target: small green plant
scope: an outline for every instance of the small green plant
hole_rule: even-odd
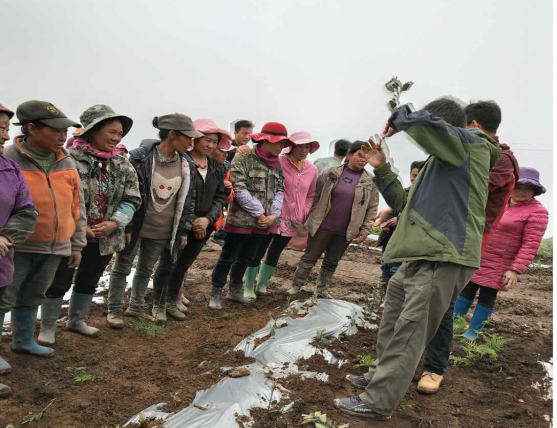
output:
[[[320,329],[322,330],[317,330],[316,335],[317,344],[320,349],[326,348],[328,346],[332,344],[332,340],[327,339],[325,335],[325,329]]]
[[[482,332],[479,332],[479,337],[474,341],[470,341],[463,337],[459,338],[459,342],[463,344],[463,349],[467,354],[463,357],[451,355],[449,359],[453,361],[453,366],[468,366],[473,365],[487,356],[491,361],[495,361],[506,344],[512,340],[499,335],[495,333],[491,334]]]
[[[414,83],[410,81],[403,84],[397,77],[393,77],[390,81],[385,84],[387,90],[392,93],[392,97],[388,104],[389,109],[392,111],[396,110],[400,105],[400,97],[402,92],[406,92],[412,87]]]
[[[453,328],[453,335],[456,336],[464,334],[467,330],[468,329],[466,318],[460,315],[457,315],[457,319],[454,321]]]
[[[409,409],[413,406],[408,398],[403,398],[400,404],[400,408],[403,409]]]
[[[152,337],[156,336],[156,334],[164,334],[164,325],[159,325],[154,322],[144,319],[138,319],[136,320],[132,320],[130,323],[131,328],[136,331],[144,331],[148,335]]]
[[[76,375],[74,379],[75,382],[79,382],[94,381],[96,378],[96,376],[91,374],[86,373],[83,373]]]
[[[374,361],[374,358],[369,354],[365,355],[360,355],[358,356],[359,360],[359,363],[355,364],[354,363],[354,367],[367,367],[371,366]]]
[[[41,420],[43,414],[50,406],[55,400],[54,398],[44,409],[37,413],[30,413],[22,418],[21,425],[27,424],[27,423],[31,424],[32,422]]]
[[[325,413],[318,412],[314,412],[309,414],[303,414],[302,417],[303,418],[302,425],[307,424],[313,424],[317,428],[349,428],[349,424],[336,425]]]
[[[272,316],[271,319],[273,321],[273,325],[272,325],[270,330],[269,337],[272,338],[274,337],[276,333],[277,325],[276,318],[275,320]]]
[[[226,318],[234,317],[234,316],[238,315],[238,312],[223,312],[221,316],[221,317]]]
[[[139,428],[148,428],[148,420],[144,412],[145,411],[141,411],[139,417]]]

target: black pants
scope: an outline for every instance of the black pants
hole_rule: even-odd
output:
[[[250,262],[249,267],[258,267],[267,251],[265,262],[268,266],[275,267],[277,266],[281,253],[286,247],[292,238],[288,236],[283,236],[276,234],[268,234],[262,239],[254,259]]]
[[[204,238],[200,240],[195,238],[195,234],[190,231],[187,240],[187,244],[178,256],[177,263],[174,264],[169,250],[165,249],[164,253],[160,260],[154,276],[154,281],[153,285],[154,291],[154,302],[175,302],[184,279],[187,272],[199,255],[203,247],[209,238],[213,230],[213,226],[211,225],[206,228],[206,234]]]
[[[95,292],[99,281],[105,269],[112,258],[112,254],[101,256],[99,250],[99,242],[90,242],[82,251],[82,259],[78,268],[75,281],[74,292],[82,294],[93,295]],[[64,257],[61,261],[51,285],[45,294],[47,298],[62,298],[71,287],[74,274],[76,268],[67,268],[69,257]]]
[[[463,297],[469,300],[474,300],[476,295],[479,289],[478,304],[490,308],[494,308],[496,300],[497,294],[499,290],[492,288],[479,285],[470,281],[466,286],[461,293]]]
[[[223,248],[212,274],[212,285],[217,288],[223,288],[230,272],[230,284],[241,284],[243,281],[243,277],[246,269],[255,256],[260,244],[264,240],[267,235],[255,234],[239,234],[227,232]]]
[[[443,376],[448,365],[451,350],[453,334],[453,324],[454,302],[451,303],[442,320],[433,338],[428,344],[426,348],[426,356],[424,366],[424,370]]]

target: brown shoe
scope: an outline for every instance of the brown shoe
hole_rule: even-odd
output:
[[[124,325],[124,315],[122,310],[118,310],[110,312],[109,312],[107,316],[107,322],[110,327],[114,329],[123,329]]]
[[[439,390],[441,383],[444,377],[431,372],[424,371],[418,384],[417,388],[418,392],[425,394],[435,394]]]

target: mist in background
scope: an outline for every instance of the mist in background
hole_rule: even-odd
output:
[[[284,122],[289,132],[308,130],[322,145],[312,160],[328,155],[330,142],[337,138],[364,139],[381,130],[390,113],[385,105],[390,97],[383,85],[394,75],[416,83],[401,101],[412,102],[418,109],[436,97],[450,94],[467,102],[494,99],[502,108],[503,120],[497,135],[512,148],[521,166],[538,168],[547,193],[538,198],[550,212],[550,224],[546,236],[552,236],[553,181],[552,130],[552,4],[550,0],[470,0],[464,3],[435,0],[420,2],[405,0],[397,1],[283,0],[274,2],[249,0],[224,1],[68,0],[0,0],[3,20],[2,63],[0,70],[0,103],[14,110],[23,101],[34,99],[50,101],[72,119],[78,120],[81,113],[92,104],[103,103],[134,119],[134,126],[123,142],[130,148],[137,147],[142,139],[157,136],[150,122],[154,116],[181,111],[194,119],[211,118],[227,130],[234,119],[252,119],[258,131],[266,121]],[[399,134],[389,141],[390,152],[405,184],[409,183],[409,163],[427,157]],[[12,124],[11,136],[18,130]]]

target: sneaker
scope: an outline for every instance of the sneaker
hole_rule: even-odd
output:
[[[179,309],[176,303],[167,303],[166,310],[166,314],[177,320],[184,320],[187,318],[185,314]]]
[[[122,329],[124,325],[124,317],[123,310],[117,310],[115,311],[109,312],[107,316],[107,322],[110,327],[116,329]]]
[[[420,380],[419,380],[417,388],[418,392],[425,394],[435,394],[439,390],[441,383],[443,379],[443,376],[430,372],[424,371],[422,375]]]
[[[369,382],[365,377],[364,375],[347,375],[346,374],[345,379],[349,381],[349,383],[355,387],[360,389],[364,389],[368,386]]]
[[[153,305],[152,309],[152,313],[154,320],[157,324],[164,324],[167,322],[166,309],[166,305]]]
[[[335,407],[346,413],[357,416],[369,418],[384,419],[391,419],[391,416],[382,415],[374,411],[368,404],[361,400],[359,396],[354,396],[341,399],[335,399],[334,402]]]
[[[129,306],[126,311],[126,315],[137,318],[145,319],[149,321],[155,321],[155,320],[148,312],[144,307],[137,307]]]

